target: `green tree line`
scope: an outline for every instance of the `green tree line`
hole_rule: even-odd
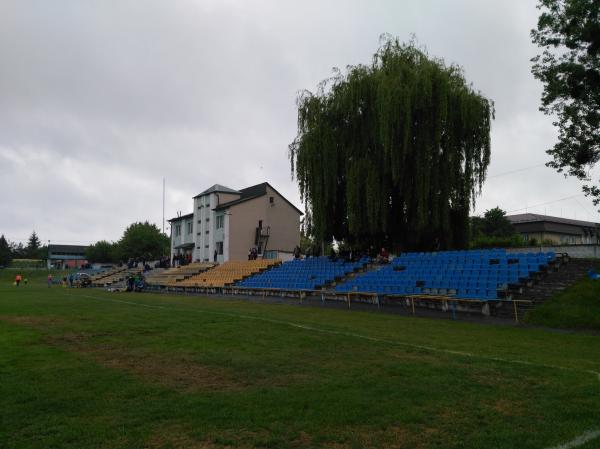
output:
[[[0,235],[0,267],[9,265],[13,259],[38,259],[45,260],[47,257],[48,249],[47,245],[42,245],[40,240],[35,231],[34,230],[28,240],[27,245],[23,245],[23,243],[10,242],[4,235]]]
[[[133,223],[126,228],[121,239],[115,242],[111,242],[104,240],[99,241],[87,248],[86,255],[88,261],[93,263],[98,262],[112,263],[125,262],[130,258],[144,260],[153,260],[169,254],[170,250],[170,242],[169,237],[162,233],[157,226],[146,221]]]

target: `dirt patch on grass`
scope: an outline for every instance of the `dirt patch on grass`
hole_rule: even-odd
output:
[[[220,449],[239,448],[243,449],[273,447],[278,447],[277,441],[289,448],[300,449],[318,447],[326,449],[354,449],[358,447],[366,449],[376,449],[384,447],[388,449],[420,449],[426,447],[427,439],[423,440],[423,435],[412,432],[406,427],[395,425],[384,429],[365,426],[346,428],[328,428],[314,434],[304,431],[293,432],[287,435],[279,435],[277,439],[271,441],[271,433],[265,429],[254,432],[244,429],[229,429],[218,432],[218,436],[204,435],[202,441],[195,440],[192,436],[193,432],[189,429],[179,424],[161,426],[145,440],[144,449]]]
[[[159,384],[173,389],[187,391],[229,391],[242,389],[248,387],[235,380],[231,373],[224,369],[203,365],[192,359],[191,355],[181,354],[162,354],[146,348],[124,348],[113,342],[93,341],[96,337],[102,340],[103,334],[68,333],[61,336],[47,338],[47,342],[64,350],[77,353],[91,358],[98,363],[105,367],[126,372],[149,382]]]
[[[144,444],[144,449],[229,449],[234,447],[238,449],[248,449],[255,446],[239,445],[240,436],[236,431],[235,445],[224,443],[209,439],[199,441],[190,436],[191,431],[181,424],[162,425],[150,435],[146,440]]]
[[[500,399],[487,405],[498,413],[505,416],[511,416],[522,415],[524,412],[524,405],[521,401],[517,401],[505,399]]]
[[[63,322],[62,320],[56,317],[48,316],[30,316],[8,315],[0,315],[0,321],[4,321],[13,324],[36,328],[45,328],[53,326],[59,324]]]
[[[357,426],[350,428],[335,428],[323,430],[324,435],[337,435],[338,437],[334,439],[330,437],[316,436],[312,437],[302,432],[292,443],[291,447],[297,448],[314,447],[316,446],[328,449],[353,449],[357,447],[368,449],[384,448],[389,449],[419,449],[425,446],[426,441],[418,434],[404,426],[398,425],[392,425],[385,428],[375,428],[368,426]]]

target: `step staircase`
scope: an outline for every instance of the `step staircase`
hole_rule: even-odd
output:
[[[567,288],[586,275],[590,268],[598,262],[591,259],[567,258],[563,259],[562,263],[556,268],[546,273],[536,282],[530,286],[524,287],[522,293],[513,295],[513,299],[516,300],[516,307],[502,307],[497,310],[497,316],[501,318],[505,318],[514,320],[516,311],[516,317],[520,322],[527,312],[533,309]]]

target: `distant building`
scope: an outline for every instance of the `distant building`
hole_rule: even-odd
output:
[[[512,224],[518,233],[522,235],[527,241],[535,238],[540,243],[544,241],[551,241],[555,244],[596,244],[600,243],[600,223],[569,219],[536,214],[528,213],[523,214],[509,215],[506,217]]]
[[[87,264],[86,254],[87,246],[71,245],[60,245],[50,244],[48,247],[48,256],[47,265],[49,270],[52,267],[60,269],[75,268],[79,268],[83,265]]]
[[[300,217],[303,213],[278,192],[267,182],[238,190],[217,184],[202,192],[193,198],[193,213],[170,219],[171,227],[171,257],[179,254],[190,255],[193,261],[213,261],[216,250],[218,262],[247,259],[249,248],[256,247],[259,255],[266,258],[281,257],[285,254],[291,255],[295,246],[300,244]]]

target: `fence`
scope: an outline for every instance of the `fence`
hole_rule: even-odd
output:
[[[584,244],[582,245],[565,245],[549,246],[527,247],[506,248],[506,253],[532,253],[553,251],[557,253],[566,253],[573,258],[591,258],[600,259],[600,245],[594,244]]]

